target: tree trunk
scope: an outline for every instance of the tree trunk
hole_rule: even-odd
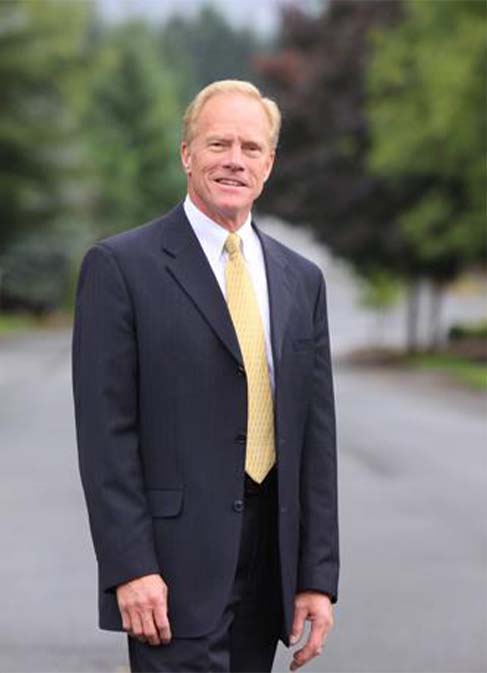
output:
[[[414,279],[410,283],[407,300],[407,338],[406,346],[408,354],[412,354],[417,351],[418,343],[418,328],[419,312],[420,282],[418,279]]]
[[[443,303],[443,295],[444,287],[442,283],[432,281],[431,285],[430,302],[429,327],[429,349],[431,352],[435,352],[441,344],[441,311]]]

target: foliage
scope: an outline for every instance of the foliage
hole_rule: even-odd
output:
[[[115,29],[96,29],[95,19],[84,3],[0,3],[0,78],[2,82],[2,105],[0,116],[0,303],[4,307],[27,307],[34,311],[46,311],[64,302],[69,260],[76,260],[91,238],[138,225],[172,205],[181,194],[182,177],[177,158],[179,109],[170,76],[158,57],[149,29],[136,25],[128,25]]]
[[[368,274],[361,282],[362,291],[360,300],[362,305],[371,309],[380,311],[384,311],[390,308],[396,304],[400,297],[403,289],[402,284],[398,281],[397,277],[388,272],[381,269],[375,269]]]
[[[464,384],[471,388],[481,391],[487,391],[487,364],[481,364],[468,359],[444,354],[433,355],[431,354],[419,354],[409,358],[409,363],[420,369],[435,371],[439,371]]]
[[[448,335],[449,341],[458,341],[466,339],[487,339],[487,319],[472,323],[456,323],[451,326]]]
[[[486,130],[484,81],[486,70],[485,49],[486,5],[466,0],[455,2],[361,2],[357,0],[331,0],[317,21],[294,9],[284,13],[280,50],[276,56],[261,58],[259,68],[282,103],[286,120],[274,178],[270,180],[266,206],[291,221],[311,223],[321,237],[336,253],[352,261],[358,270],[366,275],[377,266],[408,279],[427,276],[439,282],[452,279],[464,268],[485,259],[485,168]]]
[[[213,80],[232,78],[256,81],[255,73],[252,69],[252,59],[256,51],[265,49],[263,45],[250,29],[237,29],[229,25],[223,16],[211,5],[206,5],[194,17],[178,14],[174,16],[161,28],[158,39],[163,61],[167,63],[172,71],[181,73],[178,83],[178,89],[182,100],[189,102],[196,92]]]
[[[405,19],[392,29],[374,32],[375,55],[368,73],[368,107],[372,145],[369,157],[371,169],[395,185],[414,180],[418,187],[398,214],[400,227],[425,274],[441,280],[454,278],[463,268],[485,261],[485,192],[487,136],[486,101],[485,95],[487,12],[484,4],[468,0],[440,3],[411,0],[407,5]]]
[[[33,233],[11,245],[8,252],[1,258],[2,278],[2,294],[0,300],[0,308],[9,310],[28,309],[35,314],[40,315],[47,313],[61,304],[64,299],[64,294],[69,278],[69,258],[66,250],[61,241],[52,238],[44,233]]]
[[[32,328],[37,326],[38,322],[33,315],[26,313],[18,314],[20,313],[0,313],[0,337],[11,333],[17,335],[19,332],[31,330]]]
[[[84,60],[83,45],[84,28],[88,19],[87,6],[81,3],[70,4],[42,2],[0,2],[0,79],[1,83],[0,134],[0,250],[5,250],[9,242],[31,229],[46,229],[69,209],[75,208],[83,198],[81,174],[82,170],[82,154],[76,135],[77,127],[74,103],[77,89],[83,77]]]
[[[157,55],[153,33],[143,24],[132,23],[110,30],[98,37],[93,73],[85,119],[85,125],[92,161],[95,228],[98,237],[136,226],[170,208],[182,195],[183,177],[178,158],[180,109],[171,72]]]
[[[371,54],[368,36],[373,28],[392,25],[401,17],[401,2],[330,0],[318,19],[310,18],[296,8],[284,11],[279,52],[275,55],[262,57],[257,63],[258,68],[279,101],[284,113],[283,131],[275,170],[262,201],[264,207],[292,222],[311,224],[320,239],[339,255],[353,262],[357,270],[366,275],[381,267],[407,274],[409,261],[405,242],[393,218],[405,196],[389,188],[385,180],[370,174],[366,164],[369,139],[365,105],[365,73]]]
[[[284,131],[274,176],[262,204],[291,222],[312,224],[319,236],[337,255],[347,258],[366,279],[379,269],[409,284],[407,335],[408,347],[414,349],[417,332],[417,283],[426,276],[437,289],[431,340],[436,343],[439,335],[440,294],[445,284],[466,269],[485,261],[485,154],[487,138],[484,85],[486,70],[485,34],[487,15],[485,4],[466,0],[444,3],[415,0],[396,2],[362,2],[358,0],[330,0],[317,21],[294,8],[284,13],[280,50],[276,56],[262,58],[258,66],[284,107]]]

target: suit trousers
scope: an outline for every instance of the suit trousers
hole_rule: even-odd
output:
[[[228,602],[215,627],[205,636],[193,638],[173,638],[168,645],[152,646],[129,637],[129,656],[131,671],[135,673],[153,671],[163,672],[262,673],[271,670],[282,625],[283,615],[282,611],[277,522],[277,475],[275,465],[260,486],[246,475],[242,516],[242,533],[237,568]]]

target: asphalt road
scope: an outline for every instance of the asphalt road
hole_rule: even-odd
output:
[[[340,600],[336,610],[336,625],[320,658],[307,666],[308,671],[342,671],[479,672],[487,670],[487,552],[485,519],[487,486],[485,400],[454,388],[447,389],[428,377],[355,369],[336,366],[336,392],[338,411],[342,567]],[[96,630],[96,573],[77,470],[70,378],[69,333],[59,332],[0,342],[1,519],[0,524],[1,556],[0,671],[127,671],[124,636]],[[289,650],[279,647],[274,671],[286,671],[290,657]]]
[[[485,401],[455,389],[447,389],[430,377],[341,368],[336,369],[336,393],[338,409],[342,569],[340,599],[336,609],[336,625],[320,658],[309,665],[309,671],[406,672],[485,672],[487,668],[487,539],[485,518],[487,499],[487,430]],[[275,670],[284,670],[287,658],[284,647],[279,652]]]

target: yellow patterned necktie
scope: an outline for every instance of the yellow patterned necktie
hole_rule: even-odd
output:
[[[236,332],[243,358],[246,374],[248,398],[247,440],[246,447],[245,470],[254,481],[261,483],[275,462],[274,418],[272,393],[266,355],[264,330],[257,300],[249,273],[240,249],[240,237],[234,233],[230,233],[224,245],[228,255],[225,271],[227,303]]]

